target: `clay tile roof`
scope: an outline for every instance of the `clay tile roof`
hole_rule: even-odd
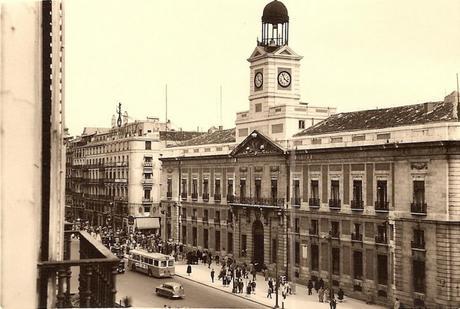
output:
[[[293,136],[301,136],[316,135],[348,131],[374,129],[379,129],[436,122],[457,120],[454,115],[453,104],[449,102],[440,101],[442,102],[432,102],[381,109],[369,110],[335,114],[317,124],[302,131]]]
[[[192,139],[196,137],[204,134],[203,132],[189,131],[160,131],[160,140],[176,141],[183,142],[181,141],[186,141]]]
[[[218,130],[211,133],[206,133],[192,139],[182,142],[176,146],[188,146],[199,145],[214,144],[218,144],[231,143],[236,141],[235,134],[235,128],[231,128],[233,129]]]

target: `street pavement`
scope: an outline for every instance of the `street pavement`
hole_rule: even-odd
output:
[[[205,285],[200,284],[177,276],[161,279],[150,277],[142,273],[126,270],[126,272],[117,276],[117,302],[126,296],[131,296],[134,307],[164,308],[164,304],[173,308],[248,308],[267,309],[266,306],[243,299],[238,298],[232,295]],[[155,287],[169,281],[179,282],[184,287],[185,295],[185,299],[170,299],[156,295],[154,292]]]
[[[249,297],[243,294],[231,294],[231,287],[224,287],[221,281],[217,281],[217,276],[220,270],[220,266],[213,263],[211,266],[216,272],[214,284],[212,283],[210,275],[210,269],[205,265],[201,264],[197,265],[192,265],[192,272],[190,276],[186,273],[187,264],[176,264],[176,276],[192,281],[195,281],[218,290],[224,291],[236,299],[245,299],[249,298],[252,301],[268,307],[273,308],[275,304],[275,293],[272,294],[272,299],[267,298],[268,285],[264,278],[260,274],[256,278],[256,289],[255,294],[250,295]],[[279,307],[287,309],[295,309],[299,308],[312,309],[330,308],[329,303],[319,303],[317,294],[314,290],[312,295],[307,295],[307,290],[305,286],[296,284],[296,293],[287,297],[283,305],[283,300],[280,291],[279,296]],[[362,301],[346,297],[343,303],[337,303],[337,309],[382,309],[386,307],[375,305],[369,305]]]

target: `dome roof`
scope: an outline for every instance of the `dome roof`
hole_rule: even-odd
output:
[[[284,23],[289,21],[289,18],[287,9],[283,3],[279,1],[275,0],[266,5],[263,11],[262,22],[274,24]]]

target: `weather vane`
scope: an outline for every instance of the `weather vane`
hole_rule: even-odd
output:
[[[121,112],[121,103],[119,103],[117,110],[118,115],[117,124],[118,127],[121,127],[122,123]]]

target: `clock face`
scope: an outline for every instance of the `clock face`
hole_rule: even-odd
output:
[[[278,81],[279,85],[285,88],[290,86],[291,82],[291,76],[289,72],[285,71],[281,71],[278,75]]]
[[[256,88],[260,88],[263,84],[263,74],[261,72],[257,72],[254,78],[254,84]]]

